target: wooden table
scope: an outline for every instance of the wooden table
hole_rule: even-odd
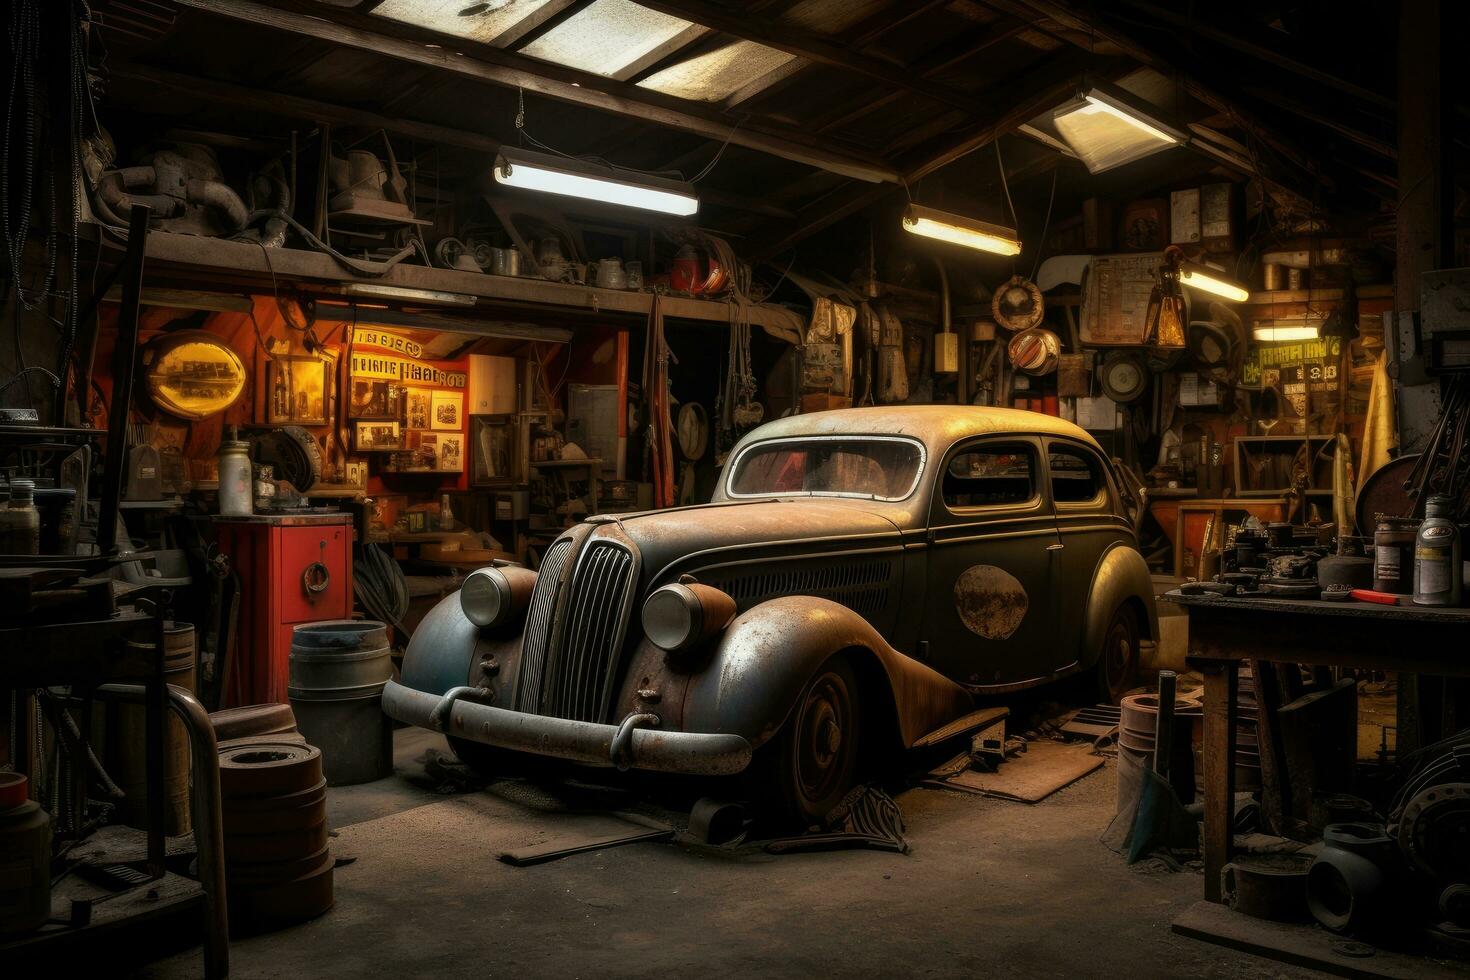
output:
[[[1190,618],[1187,664],[1204,675],[1204,854],[1206,899],[1221,901],[1221,870],[1231,858],[1234,790],[1237,671],[1243,660],[1470,677],[1470,655],[1466,651],[1466,637],[1470,635],[1470,609],[1379,605],[1373,603],[1183,595],[1175,589],[1161,597],[1185,607]]]

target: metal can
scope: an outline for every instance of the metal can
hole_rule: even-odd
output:
[[[1373,590],[1380,592],[1405,595],[1413,593],[1414,547],[1418,524],[1416,519],[1379,515],[1374,534],[1374,575]]]
[[[1426,519],[1420,524],[1416,539],[1414,585],[1414,602],[1420,605],[1443,606],[1460,606],[1462,592],[1462,574],[1460,532],[1457,525],[1451,517],[1452,505],[1449,497],[1433,496],[1426,501]]]

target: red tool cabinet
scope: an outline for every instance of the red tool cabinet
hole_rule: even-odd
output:
[[[228,668],[223,707],[287,701],[288,661],[294,627],[304,623],[351,617],[353,603],[351,547],[353,532],[350,515],[310,515],[216,517],[218,547],[241,577],[242,591],[235,650]]]

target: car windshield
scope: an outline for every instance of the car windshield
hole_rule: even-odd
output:
[[[774,441],[753,446],[738,457],[727,484],[731,496],[798,494],[849,496],[889,500],[904,499],[915,488],[923,462],[923,451],[917,443],[901,439],[884,439],[859,437],[823,438],[814,437]]]

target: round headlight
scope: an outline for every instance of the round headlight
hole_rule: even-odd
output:
[[[658,647],[669,652],[682,652],[694,647],[725,628],[735,615],[736,607],[734,599],[725,593],[710,586],[693,583],[665,585],[654,591],[645,602],[642,612],[642,622],[646,636]]]
[[[475,570],[466,576],[459,593],[461,609],[468,620],[478,627],[495,627],[507,623],[524,608],[528,602],[537,575],[525,568],[492,566]]]

